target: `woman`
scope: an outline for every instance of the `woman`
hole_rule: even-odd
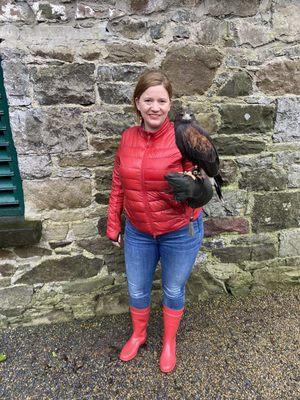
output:
[[[176,335],[184,309],[185,293],[185,286],[190,274],[203,238],[203,226],[201,209],[192,209],[184,202],[176,202],[164,177],[169,172],[183,172],[194,167],[190,162],[184,161],[175,141],[174,127],[168,116],[171,107],[172,87],[166,75],[156,69],[145,73],[141,76],[136,86],[133,97],[134,108],[141,121],[141,125],[131,127],[124,131],[116,154],[108,212],[107,235],[115,245],[121,246],[121,212],[125,211],[126,219],[124,245],[125,259],[133,334],[122,349],[119,358],[124,361],[129,361],[135,357],[140,346],[145,343],[147,336],[146,331],[150,313],[150,297],[153,278],[158,261],[161,261],[163,297],[163,320],[164,326],[163,345],[160,361],[161,372],[172,372],[176,363]],[[192,219],[194,235],[189,234],[189,223]]]

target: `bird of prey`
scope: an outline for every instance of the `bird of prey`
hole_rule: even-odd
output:
[[[174,123],[176,143],[184,159],[191,161],[196,167],[194,170],[185,174],[198,179],[209,180],[211,184],[215,189],[219,199],[223,202],[221,187],[224,181],[219,173],[219,165],[220,163],[218,154],[213,142],[208,133],[203,130],[198,124],[193,114],[189,111],[184,112],[176,115]],[[175,189],[174,184],[179,178],[178,173],[168,173],[165,178]]]

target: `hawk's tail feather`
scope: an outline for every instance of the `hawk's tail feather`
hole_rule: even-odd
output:
[[[219,179],[215,179],[217,178],[215,176],[213,179],[213,184],[214,186],[219,199],[223,204],[224,202],[224,201],[221,189],[221,185]]]
[[[215,188],[218,198],[222,204],[224,201],[221,188],[220,180],[215,178],[218,178],[216,177],[211,177],[213,178],[209,178],[212,186]]]
[[[224,199],[222,194],[221,189],[218,185],[214,185],[216,190],[216,192],[220,201],[223,203],[224,203]]]

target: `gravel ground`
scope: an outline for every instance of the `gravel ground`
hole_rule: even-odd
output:
[[[164,374],[159,371],[158,363],[161,346],[161,317],[159,309],[151,313],[148,343],[132,362],[124,363],[117,359],[118,352],[130,333],[130,315],[111,316],[91,321],[15,328],[2,332],[0,351],[8,356],[5,362],[0,362],[0,398],[5,400],[32,399],[121,399],[180,399],[247,400],[254,399],[271,400],[300,399],[300,329],[299,314],[300,297],[299,288],[288,291],[238,299],[231,297],[219,297],[201,304],[188,306],[178,335],[177,367],[172,374]]]

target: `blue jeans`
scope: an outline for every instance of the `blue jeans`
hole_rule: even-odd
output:
[[[150,305],[152,282],[159,259],[161,263],[163,296],[163,304],[169,308],[176,310],[184,308],[185,294],[185,286],[193,267],[196,257],[201,245],[204,232],[203,227],[202,212],[197,220],[193,221],[194,231],[194,236],[191,236],[187,225],[175,231],[160,235],[155,238],[148,234],[142,232],[137,229],[127,220],[125,227],[124,245],[126,272],[128,284],[129,300],[131,306],[141,309],[148,307]]]

